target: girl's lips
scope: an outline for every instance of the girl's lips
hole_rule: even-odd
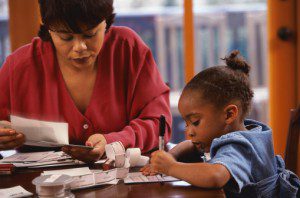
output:
[[[195,147],[200,150],[200,149],[203,150],[204,150],[205,146],[204,143],[200,142],[192,142]]]

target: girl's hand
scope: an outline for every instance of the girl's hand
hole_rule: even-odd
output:
[[[91,136],[90,136],[88,140],[86,142],[86,146],[88,146],[95,147],[91,150],[84,148],[76,147],[64,146],[62,149],[62,150],[73,158],[88,163],[92,163],[98,161],[103,155],[105,151],[105,145],[107,144],[106,140],[102,134],[95,134]]]
[[[151,154],[151,158],[150,163],[152,173],[153,172],[157,172],[162,173],[168,175],[169,175],[169,171],[174,164],[176,164],[176,161],[172,155],[164,151],[155,151],[155,152]]]
[[[150,175],[151,176],[158,174],[158,173],[151,170],[151,168],[150,164],[148,164],[146,165],[140,169],[140,173],[141,171],[143,175],[148,176]]]
[[[14,130],[10,128],[10,122],[6,121],[0,121],[0,150],[7,150],[14,149],[18,147],[22,146],[25,141],[25,137],[24,134],[17,132]]]

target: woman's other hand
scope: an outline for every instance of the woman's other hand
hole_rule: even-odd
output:
[[[8,150],[17,148],[21,146],[22,146],[25,141],[25,137],[24,134],[17,132],[13,129],[11,129],[11,125],[10,122],[6,121],[0,121],[0,150]]]
[[[89,138],[86,142],[86,146],[90,146],[94,148],[91,150],[84,148],[78,147],[64,146],[62,149],[62,150],[73,158],[87,163],[91,163],[95,162],[100,159],[103,155],[105,151],[105,145],[107,144],[106,140],[102,134],[95,134],[89,137]]]

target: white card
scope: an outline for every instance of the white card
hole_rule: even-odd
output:
[[[25,197],[32,196],[33,194],[25,190],[23,187],[19,186],[15,186],[15,187],[3,189],[0,189],[0,197],[3,198],[14,198]]]
[[[83,167],[79,168],[65,169],[58,170],[46,171],[45,171],[41,174],[44,175],[61,174],[63,174],[68,175],[73,177],[77,176],[81,176],[85,175],[92,174],[91,170],[87,167]]]
[[[49,142],[61,144],[69,144],[68,135],[68,125],[67,123],[59,122],[54,122],[42,121],[31,119],[24,118],[17,116],[11,115],[11,124],[12,128],[23,133],[26,137],[26,141],[25,144],[30,145],[41,146],[38,142]]]

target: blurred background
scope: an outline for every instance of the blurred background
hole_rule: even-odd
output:
[[[224,64],[221,59],[233,49],[238,49],[248,62],[252,65],[251,82],[255,92],[255,97],[251,113],[248,117],[264,122],[268,122],[268,99],[267,76],[267,60],[266,55],[267,49],[266,0],[194,0],[194,18],[195,74],[204,69],[211,66]],[[170,96],[170,100],[173,117],[173,131],[172,142],[177,143],[181,141],[185,138],[184,130],[185,124],[178,112],[177,105],[181,91],[185,84],[183,44],[183,19],[184,5],[182,0],[157,0],[153,1],[145,0],[115,0],[115,11],[117,15],[114,25],[128,26],[137,32],[151,49],[163,78],[170,86],[172,91]],[[0,66],[11,51],[10,48],[8,23],[9,19],[8,8],[8,0],[0,0]]]
[[[300,104],[300,43],[298,38],[300,26],[300,4],[295,0],[170,0],[114,0],[116,16],[115,25],[127,26],[135,30],[151,49],[164,81],[170,85],[171,91],[170,100],[173,117],[173,131],[172,142],[176,143],[185,139],[184,129],[185,125],[178,112],[177,105],[181,91],[187,81],[195,74],[207,67],[224,64],[220,59],[236,48],[252,66],[251,81],[255,94],[252,109],[249,117],[269,124],[273,130],[275,152],[284,155],[290,114],[290,110]],[[0,67],[8,54],[28,42],[37,34],[39,24],[38,7],[37,0],[0,0]]]

